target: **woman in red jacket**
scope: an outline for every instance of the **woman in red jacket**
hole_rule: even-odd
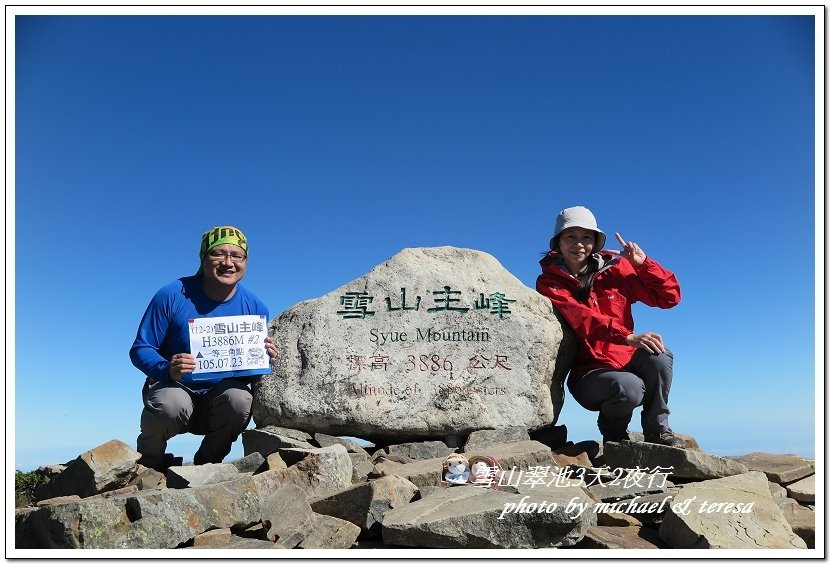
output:
[[[641,420],[646,442],[682,448],[685,442],[673,434],[668,422],[668,399],[672,377],[673,355],[664,345],[661,335],[652,332],[635,333],[630,304],[640,301],[650,306],[669,308],[680,302],[680,288],[675,275],[647,256],[635,242],[627,242],[616,232],[623,251],[603,250],[606,238],[589,209],[578,206],[565,209],[557,217],[549,252],[540,262],[543,272],[537,279],[537,290],[549,298],[575,332],[581,343],[567,380],[568,388],[579,404],[589,410],[599,412],[598,425],[604,441],[628,440],[628,424],[636,407],[643,405]]]

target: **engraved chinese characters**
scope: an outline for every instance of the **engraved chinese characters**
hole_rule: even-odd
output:
[[[520,282],[487,253],[450,247],[405,249],[364,276],[320,298],[295,305],[272,322],[271,331],[280,352],[273,377],[262,380],[254,400],[254,419],[257,426],[273,424],[313,431],[367,437],[437,437],[466,433],[476,429],[518,426],[537,428],[554,421],[562,405],[562,383],[573,345],[570,337],[563,342],[563,328],[552,312],[550,302]]]

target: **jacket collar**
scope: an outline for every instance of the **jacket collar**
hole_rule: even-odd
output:
[[[620,262],[620,256],[609,253],[596,252],[592,254],[589,259],[597,262],[597,274],[604,272]],[[543,269],[551,265],[557,267],[566,274],[572,276],[566,265],[560,253],[555,251],[551,251],[540,261],[543,267]]]

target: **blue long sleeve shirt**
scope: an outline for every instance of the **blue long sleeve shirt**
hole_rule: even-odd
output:
[[[196,275],[181,278],[161,288],[151,300],[139,325],[136,337],[129,353],[132,363],[148,377],[156,381],[169,382],[169,367],[172,356],[179,353],[190,353],[190,338],[188,321],[192,319],[239,315],[261,315],[268,321],[269,315],[266,305],[250,291],[237,283],[235,294],[226,302],[217,302],[210,299],[203,290],[201,276]],[[196,390],[210,387],[225,378],[247,377],[261,375],[263,370],[254,369],[198,374],[198,381],[194,381],[191,374],[183,375],[180,382]]]

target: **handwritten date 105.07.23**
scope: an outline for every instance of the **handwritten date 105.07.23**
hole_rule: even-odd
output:
[[[198,366],[198,370],[216,370],[230,368],[241,368],[243,365],[243,357],[233,356],[232,357],[209,359],[199,359],[197,362]]]

